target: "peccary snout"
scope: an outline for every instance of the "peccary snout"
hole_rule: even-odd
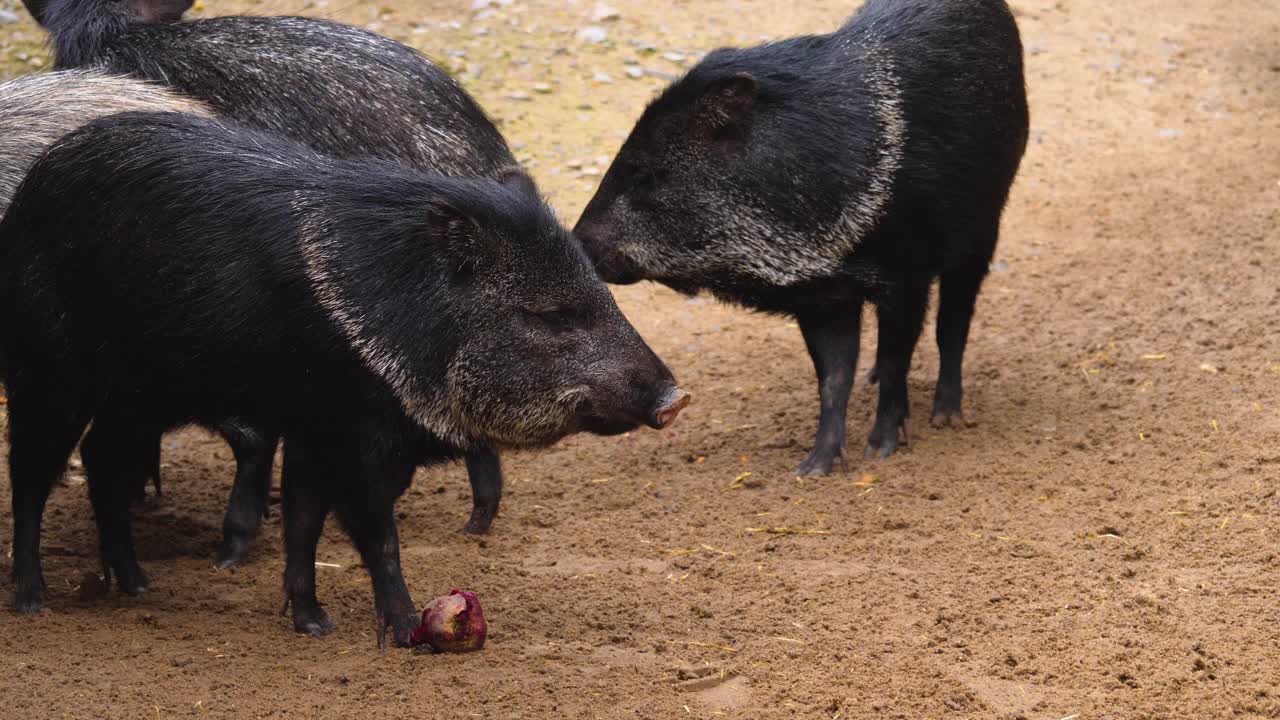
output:
[[[614,336],[616,344],[600,353],[587,370],[585,391],[577,410],[578,429],[600,435],[617,435],[644,426],[659,430],[668,428],[690,401],[692,395],[679,387],[671,371],[630,327]]]
[[[607,283],[621,285],[634,284],[643,278],[634,262],[618,250],[609,237],[609,232],[602,226],[590,223],[579,223],[574,230],[574,235],[578,239],[600,278]]]
[[[649,424],[655,429],[665,429],[673,424],[678,415],[691,402],[691,394],[677,387],[673,386],[662,395],[661,399],[652,414]]]

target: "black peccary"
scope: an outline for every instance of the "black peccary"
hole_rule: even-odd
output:
[[[644,424],[665,428],[689,399],[623,316],[578,245],[554,217],[527,176],[511,169],[495,180],[448,179],[377,159],[336,160],[282,138],[182,113],[126,113],[94,121],[57,142],[33,165],[0,225],[0,338],[9,393],[10,462],[14,504],[16,600],[19,611],[35,611],[44,600],[38,535],[46,496],[87,424],[93,423],[81,445],[106,570],[127,593],[143,592],[150,585],[132,550],[128,496],[156,434],[191,422],[216,428],[231,422],[272,429],[284,438],[285,589],[296,629],[323,636],[333,628],[315,597],[315,547],[327,512],[333,507],[370,571],[379,621],[403,645],[418,618],[400,571],[393,506],[419,464],[447,459],[475,448],[541,446],[580,430],[612,435]]]
[[[31,14],[50,31],[58,68],[97,66],[170,85],[187,96],[206,102],[219,114],[249,126],[280,133],[336,157],[377,156],[448,176],[491,176],[516,163],[501,134],[473,99],[445,72],[410,47],[363,30],[326,20],[290,17],[226,17],[178,23],[191,0],[24,0]],[[236,480],[226,515],[218,565],[227,568],[244,561],[266,508],[276,437],[262,428],[249,433],[223,429],[237,457]],[[466,456],[473,495],[473,512],[464,530],[474,533],[486,533],[498,512],[503,482],[500,461],[494,449],[477,448]],[[149,473],[159,484],[158,439]]]
[[[879,406],[865,454],[886,457],[898,447],[908,416],[907,372],[922,326],[932,279],[941,276],[937,342],[942,356],[932,418],[939,426],[961,419],[961,367],[975,302],[996,246],[1001,214],[1027,142],[1028,120],[1020,38],[1014,18],[1003,0],[870,0],[838,31],[749,48],[715,50],[647,107],[574,229],[604,280],[621,284],[650,278],[689,294],[704,289],[729,302],[797,318],[818,376],[821,408],[815,447],[798,469],[802,475],[826,474],[844,455],[846,409],[858,357],[861,306],[868,299],[877,305]]]

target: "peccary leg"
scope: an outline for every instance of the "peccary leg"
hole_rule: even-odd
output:
[[[160,467],[161,461],[161,447],[163,436],[163,432],[156,437],[155,442],[150,445],[152,452],[149,458],[149,477],[153,484],[156,496],[161,497],[163,493],[161,471]],[[145,491],[145,482],[143,487]]]
[[[906,442],[906,423],[909,412],[907,377],[913,352],[921,331],[928,300],[930,278],[922,273],[905,278],[877,307],[878,324],[877,371],[879,383],[879,400],[876,417],[864,455],[868,457],[886,458],[896,450],[901,442]]]
[[[45,588],[40,556],[40,537],[43,513],[51,490],[63,471],[67,461],[89,419],[50,394],[21,392],[10,385],[9,412],[10,477],[14,526],[13,554],[15,587],[15,608],[20,613],[35,613],[44,606]]]
[[[963,426],[964,420],[962,409],[962,368],[964,355],[977,297],[988,270],[988,264],[985,260],[977,264],[944,273],[941,278],[936,337],[940,355],[940,370],[936,387],[931,422],[936,428],[952,425]]]
[[[316,549],[330,505],[330,498],[327,491],[325,458],[304,445],[285,439],[282,477],[283,510],[286,565],[284,577],[285,603],[284,610],[291,608],[295,631],[322,638],[336,629],[317,600],[315,571]]]
[[[265,517],[272,478],[271,474],[278,435],[272,432],[260,432],[247,428],[230,426],[223,429],[223,434],[233,451],[237,463],[235,479],[224,519],[222,539],[216,563],[217,569],[227,569],[241,565],[247,558],[251,546]]]
[[[843,465],[846,442],[846,424],[847,406],[859,355],[861,305],[850,308],[839,307],[828,313],[800,316],[799,322],[808,350],[814,364],[819,385],[820,413],[814,448],[801,464],[796,472],[801,476],[816,476],[829,474],[837,460]]]
[[[408,484],[414,469],[412,465],[388,461],[377,462],[366,459],[363,477],[352,476],[335,479],[338,484],[334,506],[340,521],[356,546],[371,577],[377,616],[378,648],[385,648],[385,631],[390,626],[393,640],[398,646],[409,647],[410,636],[418,623],[418,613],[402,575],[399,543],[394,514],[394,501]]]
[[[498,513],[503,487],[503,476],[499,455],[495,450],[487,449],[470,453],[465,457],[473,496],[473,512],[463,531],[472,534],[486,534]]]
[[[146,487],[149,481],[154,485],[156,497],[162,497],[162,480],[160,470],[161,445],[163,433],[157,433],[154,442],[148,443],[148,450],[146,461],[148,469],[139,479],[133,500],[137,503],[143,503],[146,499]]]
[[[133,596],[149,590],[150,581],[137,562],[131,531],[130,503],[135,490],[150,469],[150,451],[154,444],[155,435],[130,420],[98,416],[83,441],[81,451],[89,487],[89,494],[98,529],[104,579],[109,586],[113,572],[120,591]]]

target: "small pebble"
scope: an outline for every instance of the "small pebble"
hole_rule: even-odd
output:
[[[638,79],[644,77],[645,73],[643,69],[637,66],[631,66],[626,69],[627,76],[634,79]]]
[[[587,26],[579,30],[575,36],[577,40],[593,44],[599,44],[604,42],[608,36],[608,32],[605,28],[598,26]]]
[[[674,52],[663,53],[663,58],[672,63],[681,64],[685,61],[686,57],[685,54]]]
[[[643,75],[667,81],[673,81],[677,79],[676,75],[671,73],[649,68],[643,68],[641,71]]]
[[[1163,139],[1175,139],[1182,136],[1182,131],[1176,128],[1165,128],[1158,131],[1157,136]]]
[[[534,91],[540,94],[549,94],[553,92],[553,88],[550,84],[546,83],[537,83],[532,86]]]
[[[607,5],[600,3],[595,6],[590,16],[590,20],[594,23],[599,23],[619,20],[620,16],[619,11]]]
[[[604,73],[595,73],[592,78],[594,82],[601,84],[610,84],[614,81],[608,74]]]
[[[531,96],[529,93],[521,92],[514,92],[507,95],[508,99],[516,101],[527,101],[531,100]]]
[[[19,17],[16,14],[6,10],[0,9],[0,24],[4,24],[15,23],[19,21]]]

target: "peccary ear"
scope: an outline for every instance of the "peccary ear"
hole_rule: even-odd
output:
[[[445,199],[436,199],[431,202],[428,213],[435,243],[455,261],[455,267],[464,272],[472,272],[480,266],[478,248],[480,228],[475,219],[464,210]]]
[[[697,116],[700,122],[713,130],[722,130],[741,123],[748,117],[755,105],[758,89],[756,80],[749,73],[739,73],[720,78],[709,83],[697,103]]]
[[[536,199],[541,197],[535,182],[521,167],[512,166],[504,168],[498,172],[495,178],[499,183],[516,190]]]
[[[192,7],[194,0],[127,0],[130,14],[149,24],[169,24],[181,21],[183,13]]]

